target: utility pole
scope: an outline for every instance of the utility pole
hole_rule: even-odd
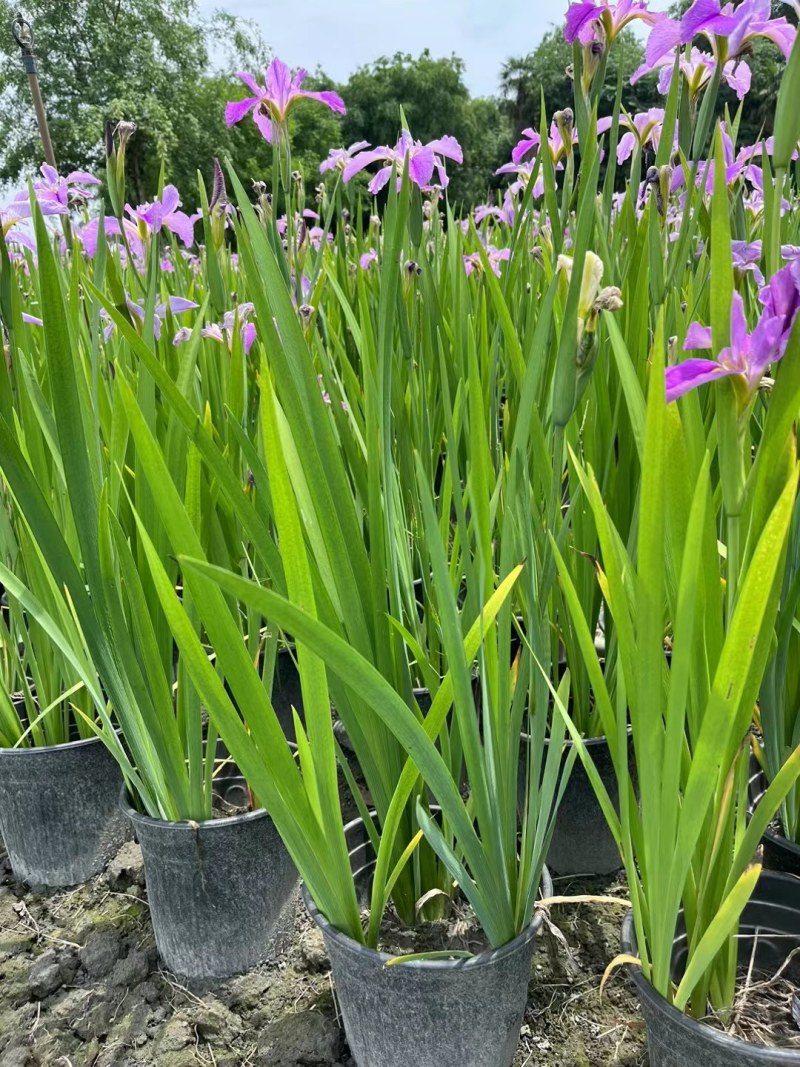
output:
[[[22,65],[28,77],[31,94],[36,114],[37,122],[46,162],[56,169],[57,164],[49,130],[47,118],[38,78],[37,60],[33,52],[33,35],[31,26],[19,12],[12,23],[11,30],[15,40],[21,50]]]

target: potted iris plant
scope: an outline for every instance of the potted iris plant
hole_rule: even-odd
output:
[[[580,617],[576,591],[561,557],[559,578],[579,629],[581,647],[608,736],[617,738],[620,797],[632,797],[621,749],[631,731],[640,785],[640,805],[624,800],[618,816],[573,725],[569,727],[622,853],[631,887],[632,913],[623,933],[625,955],[617,961],[630,963],[647,1022],[651,1059],[655,1064],[796,1062],[795,1052],[757,1048],[724,1032],[732,1017],[740,965],[773,973],[783,965],[797,937],[796,901],[784,876],[763,871],[756,855],[760,838],[800,774],[800,750],[791,751],[748,820],[747,781],[754,708],[770,654],[799,483],[793,425],[799,401],[800,331],[793,325],[798,304],[770,299],[795,285],[790,267],[774,275],[762,298],[763,308],[753,335],[747,332],[741,296],[733,290],[728,204],[719,137],[711,220],[711,329],[692,326],[686,333],[686,347],[710,347],[717,359],[688,359],[664,370],[663,317],[655,336],[643,434],[642,472],[637,539],[627,546],[609,515],[592,470],[572,459],[595,516],[601,550],[598,574],[619,645],[617,688],[613,698],[604,681],[591,634]],[[752,415],[766,367],[783,356],[773,390],[763,410],[758,441],[751,440]],[[713,387],[715,438],[706,437],[698,385],[719,380]],[[713,493],[712,462],[716,455],[720,489]],[[664,639],[670,633],[671,661],[665,658]]]
[[[175,652],[174,639],[136,557],[144,561],[132,515],[151,517],[136,466],[142,461],[131,453],[125,411],[115,393],[114,375],[100,375],[94,354],[101,337],[127,364],[129,341],[104,326],[97,303],[86,321],[69,314],[64,298],[64,276],[35,200],[43,342],[18,340],[18,365],[31,365],[22,382],[23,412],[29,403],[41,441],[35,449],[21,419],[3,418],[3,475],[20,517],[47,570],[53,599],[60,602],[54,630],[72,618],[103,691],[93,690],[102,711],[98,742],[118,762],[126,782],[124,807],[143,848],[157,943],[166,966],[188,978],[218,977],[244,970],[274,952],[293,915],[297,881],[296,871],[264,811],[247,801],[244,811],[217,811],[215,778],[220,766],[219,738]],[[156,413],[153,383],[143,375],[138,384],[138,400],[161,430],[160,446],[178,474],[182,495],[199,530],[225,559],[236,538],[200,487],[198,457]],[[159,249],[156,233],[142,264],[129,266],[133,280],[147,289],[140,316],[127,310],[120,320],[137,342],[165,358],[165,340],[160,339],[157,284]],[[199,328],[183,356],[176,387],[190,394],[202,342]],[[258,619],[237,619],[244,646],[256,661],[264,644]],[[109,276],[118,280],[119,261],[108,252]],[[167,561],[174,585],[181,586],[175,561]],[[154,541],[165,543],[157,524],[148,527]],[[273,857],[266,872],[256,861],[261,854]],[[33,463],[40,457],[53,485]],[[241,915],[249,915],[247,934],[240,929]],[[31,593],[23,579],[20,603]],[[271,686],[271,677],[261,672],[261,685]],[[83,732],[93,721],[85,716],[80,721]]]

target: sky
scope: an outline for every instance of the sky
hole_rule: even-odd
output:
[[[319,64],[335,81],[344,81],[356,67],[399,51],[417,55],[427,47],[438,57],[455,53],[466,62],[465,80],[473,95],[490,95],[497,92],[499,71],[505,59],[531,52],[546,31],[562,22],[568,0],[334,0],[198,0],[202,13],[208,15],[221,6],[233,14],[252,19],[259,24],[267,44],[291,67],[302,66],[312,71]]]

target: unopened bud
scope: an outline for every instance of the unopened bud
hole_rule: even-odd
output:
[[[555,113],[553,119],[560,133],[565,151],[570,156],[573,149],[572,135],[574,126],[574,111],[570,108],[566,108]]]
[[[582,81],[584,91],[588,93],[605,52],[605,46],[603,42],[599,40],[595,40],[583,48]]]
[[[571,132],[574,126],[574,111],[570,108],[566,108],[554,114],[554,120],[561,131],[565,130]]]
[[[219,160],[215,157],[213,167],[213,179],[212,196],[209,205],[210,210],[219,207],[224,211],[228,201],[225,181],[224,176]]]

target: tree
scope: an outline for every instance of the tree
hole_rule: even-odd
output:
[[[456,56],[436,59],[426,50],[417,58],[399,53],[357,70],[341,90],[349,111],[341,123],[345,144],[364,139],[374,145],[395,144],[400,130],[402,108],[413,136],[424,142],[449,134],[459,141],[464,152],[464,164],[448,166],[450,200],[471,204],[485,196],[495,169],[507,156],[510,146],[510,130],[497,101],[486,99],[472,100],[463,79],[464,62]]]
[[[46,103],[55,151],[61,170],[84,169],[101,170],[104,162],[103,130],[106,120],[134,120],[139,128],[128,146],[129,199],[136,203],[154,194],[161,166],[191,201],[198,165],[210,174],[213,157],[226,149],[230,138],[217,102],[218,81],[209,75],[208,26],[197,20],[195,0],[27,0],[27,15],[33,26],[41,86]],[[14,181],[36,168],[43,158],[27,85],[13,42],[5,34],[0,42],[0,84],[5,85],[0,112],[0,182]],[[224,41],[235,51],[263,52],[257,35],[230,16],[222,16],[214,26],[215,41]],[[16,10],[11,0],[0,0],[0,23],[7,26]]]
[[[501,70],[501,86],[507,112],[515,134],[528,125],[538,129],[540,123],[541,97],[543,92],[548,118],[556,111],[573,105],[573,85],[569,71],[573,58],[572,46],[564,40],[563,31],[559,28],[547,33],[535,50],[525,56],[508,59]],[[644,62],[644,49],[638,38],[626,29],[616,39],[609,53],[605,81],[600,99],[599,114],[603,116],[612,114],[620,68],[625,81]],[[663,97],[658,93],[655,76],[649,75],[632,86],[626,85],[623,94],[624,106],[632,113],[663,105]]]

